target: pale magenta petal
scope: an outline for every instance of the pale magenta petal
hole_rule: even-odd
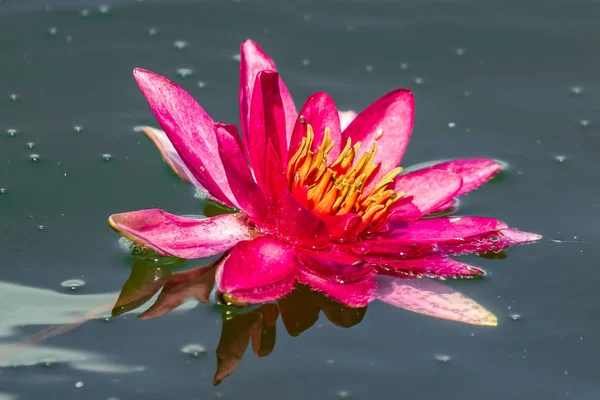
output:
[[[422,215],[426,214],[451,200],[461,188],[462,180],[458,175],[447,171],[426,169],[415,171],[408,174],[397,176],[394,189],[398,192],[404,192],[413,197],[412,204],[420,210]]]
[[[377,287],[371,274],[362,279],[353,282],[345,283],[341,283],[335,280],[327,278],[313,272],[306,268],[299,268],[297,271],[297,281],[310,287],[347,306],[356,308],[365,306],[375,299],[376,291]]]
[[[335,104],[329,95],[324,92],[319,92],[310,96],[305,103],[300,112],[294,127],[289,148],[288,158],[291,158],[299,147],[302,139],[307,133],[307,125],[311,125],[314,133],[314,139],[312,149],[316,154],[317,147],[320,146],[323,140],[326,128],[330,129],[331,139],[333,142],[333,147],[329,153],[329,160],[335,160],[340,153],[341,147],[346,143],[342,143],[340,123],[339,115]]]
[[[492,178],[492,177],[501,170],[499,163],[489,159],[460,159],[440,163],[432,166],[426,169],[446,170],[460,176],[463,183],[461,188],[456,194],[456,196],[461,196],[477,188]]]
[[[233,125],[215,124],[215,131],[218,142],[218,150],[232,191],[239,206],[254,222],[263,221],[268,218],[270,211],[263,194],[253,178],[246,159],[239,145],[237,138],[239,138],[237,128]]]
[[[479,304],[451,288],[443,284],[425,278],[415,279],[405,279],[386,276],[377,276],[377,298],[386,303],[418,313],[442,319],[482,326],[497,326],[497,319],[494,315]]]
[[[347,138],[351,138],[353,143],[360,141],[361,145],[357,155],[357,159],[365,152],[370,151],[374,144],[378,148],[373,163],[381,163],[380,169],[371,180],[371,184],[366,186],[365,193],[369,193],[370,188],[392,169],[399,165],[409,141],[414,121],[414,99],[412,93],[405,89],[398,89],[383,96],[360,113],[356,117],[342,133],[342,141],[344,145]]]
[[[225,172],[217,151],[217,142],[213,128],[214,121],[195,100],[184,89],[162,76],[149,71],[137,68],[134,72],[134,77],[147,100],[156,118],[175,149],[189,170],[211,195],[228,206],[237,206],[226,177]]]
[[[241,44],[240,55],[240,90],[239,94],[240,108],[240,120],[244,137],[247,138],[249,130],[251,101],[254,89],[256,78],[259,72],[263,70],[276,70],[276,66],[272,59],[252,40],[248,40]],[[289,144],[293,127],[297,117],[296,109],[292,98],[289,91],[281,79],[282,78],[278,78],[280,84],[278,84],[285,116],[286,124],[286,145]]]
[[[357,113],[353,111],[349,110],[347,111],[339,111],[339,116],[341,128],[342,131],[344,131],[357,115]]]
[[[456,260],[451,258],[439,256],[430,256],[426,257],[412,259],[392,258],[375,258],[370,259],[370,263],[376,265],[379,273],[392,276],[405,277],[423,276],[431,278],[470,278],[479,277],[484,275],[484,271],[478,268]]]
[[[296,264],[294,257],[294,248],[270,237],[261,237],[248,241],[239,243],[216,270],[216,279],[218,290],[237,298],[235,294],[240,291],[246,291],[268,287],[284,280],[294,271]]]
[[[511,246],[514,245],[530,243],[540,240],[543,236],[538,234],[511,229],[504,229],[500,231],[500,233],[503,241]]]
[[[200,219],[181,217],[156,209],[144,210],[115,214],[109,217],[109,225],[120,234],[138,244],[145,245],[164,255],[168,255],[186,259],[202,258],[214,255],[229,249],[241,241],[250,240],[248,228],[240,214],[226,214],[210,218]]]

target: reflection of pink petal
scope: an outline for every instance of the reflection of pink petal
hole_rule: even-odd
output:
[[[346,128],[354,119],[357,115],[357,113],[353,111],[349,110],[347,111],[339,111],[340,126],[342,131],[346,129]]]
[[[213,129],[213,120],[197,102],[181,87],[162,76],[140,68],[134,70],[134,77],[147,100],[157,120],[184,163],[199,182],[217,199],[228,206],[237,206],[235,202],[227,181],[222,163],[216,150],[217,144]]]
[[[168,255],[188,259],[208,257],[229,249],[239,242],[250,239],[248,228],[239,214],[226,214],[210,218],[200,219],[181,217],[156,209],[149,209],[117,214],[113,214],[109,219],[110,226],[122,235],[137,243],[145,245],[164,255]]]
[[[466,297],[448,286],[425,278],[415,279],[408,279],[394,278],[387,276],[377,276],[377,298],[382,301],[407,310],[426,315],[458,322],[486,326],[497,326],[497,318],[491,313],[473,300]]]
[[[320,146],[323,140],[326,128],[330,128],[331,139],[333,142],[333,147],[329,153],[328,160],[334,160],[337,158],[342,146],[346,143],[342,143],[339,115],[335,104],[329,95],[324,92],[319,92],[310,96],[306,101],[295,124],[289,148],[290,150],[288,155],[290,159],[299,147],[303,138],[307,136],[307,126],[311,124],[314,134],[314,141],[311,149],[316,154],[317,147]]]
[[[333,299],[341,303],[350,307],[363,307],[375,299],[376,286],[372,275],[369,275],[364,278],[353,282],[341,283],[332,279],[328,279],[312,272],[306,268],[297,268],[298,283],[309,285],[313,289],[323,293]]]
[[[412,202],[421,212],[421,216],[426,214],[451,200],[459,190],[462,184],[462,179],[457,175],[450,172],[438,170],[418,170],[407,174],[398,176],[396,179],[394,189],[399,192],[404,192],[413,197]]]
[[[356,117],[342,133],[342,147],[348,138],[351,138],[353,143],[360,141],[361,145],[356,155],[358,160],[363,153],[370,151],[373,145],[377,145],[377,151],[372,163],[381,163],[381,167],[371,180],[371,184],[365,187],[364,193],[369,193],[372,186],[391,170],[399,165],[410,138],[414,119],[414,98],[411,92],[405,89],[400,89],[390,92],[374,102],[368,107],[357,115]]]
[[[489,180],[497,173],[500,171],[500,166],[495,161],[488,159],[458,159],[437,164],[425,169],[445,170],[459,175],[463,181],[463,185],[455,196],[461,196],[477,188]]]
[[[216,274],[216,280],[218,288],[221,292],[233,294],[235,292],[261,288],[274,284],[283,280],[291,274],[295,267],[294,254],[293,248],[269,237],[260,237],[253,240],[239,243],[217,269]]]

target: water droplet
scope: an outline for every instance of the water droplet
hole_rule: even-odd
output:
[[[158,33],[158,29],[154,27],[150,27],[152,28],[148,28],[148,31],[149,35],[153,36],[157,34]]]
[[[90,10],[88,9],[83,9],[80,11],[80,15],[83,17],[88,17],[90,14]]]
[[[111,11],[111,7],[108,5],[100,5],[98,8],[98,9],[100,13],[105,15],[109,13]]]
[[[33,142],[29,142],[28,141],[27,146],[29,149],[33,149],[35,147],[35,143]]]
[[[86,283],[84,280],[80,279],[71,279],[61,282],[61,286],[72,290],[76,290],[78,288],[83,287]]]
[[[371,65],[366,65],[365,68],[366,72],[370,73],[371,72],[373,71],[373,66]]]
[[[203,345],[199,344],[189,344],[182,347],[181,350],[184,353],[189,354],[194,357],[198,357],[203,355],[206,353],[206,349]]]
[[[576,85],[570,88],[571,93],[577,95],[578,95],[582,94],[584,90],[582,86]]]
[[[565,376],[569,374],[568,370],[565,370],[563,373]]]
[[[35,154],[30,154],[30,156],[29,157],[32,162],[38,162],[40,158],[40,156],[41,155],[33,153]]]
[[[39,364],[43,365],[45,367],[52,367],[55,365],[56,361],[52,359],[40,359],[39,362]]]
[[[59,29],[56,27],[50,27],[48,30],[49,34],[53,36],[54,36],[58,33]]]
[[[587,127],[591,124],[590,120],[585,119],[581,119],[583,120],[580,120],[580,125],[583,127]]]
[[[332,365],[336,362],[332,359],[327,359],[326,362],[328,365]]]
[[[461,47],[457,48],[456,48],[454,52],[455,52],[456,55],[461,56],[466,54],[466,49],[464,48],[459,48]]]
[[[75,387],[78,388],[80,388],[84,386],[84,382],[83,381],[79,381],[75,383]]]
[[[350,391],[346,390],[340,390],[336,393],[339,398],[348,398],[350,395],[351,394]]]
[[[45,226],[43,225],[39,225],[38,228],[38,230],[43,231],[45,228]]]
[[[107,162],[112,160],[113,156],[112,155],[108,153],[104,153],[103,155],[102,153],[102,159]]]
[[[305,58],[305,59],[302,60],[302,64],[304,67],[308,67],[311,63],[310,59]]]
[[[0,194],[5,194],[7,191],[8,190],[4,188],[0,188]]]
[[[218,398],[222,398],[224,397],[224,393],[220,391],[215,391],[214,394],[215,397]]]
[[[16,136],[18,132],[17,129],[12,128],[8,128],[6,132],[9,137],[14,137]]]
[[[206,87],[207,83],[203,81],[198,81],[198,87],[201,88],[201,89]]]
[[[456,123],[454,122],[449,122],[448,125],[449,128],[453,128],[456,127]]]
[[[83,130],[82,126],[76,125],[74,127],[73,125],[73,130],[76,132],[81,132]]]
[[[517,313],[513,313],[508,316],[514,321],[517,321],[521,319],[521,315]]]
[[[173,43],[173,44],[175,48],[179,50],[183,50],[184,48],[188,47],[189,43],[186,41],[182,40],[178,40]]]
[[[424,82],[425,81],[424,78],[420,77],[418,77],[414,78],[414,80],[415,84],[420,85],[422,85]]]
[[[405,62],[403,62],[399,65],[401,70],[407,70],[409,67],[409,63]]]
[[[441,354],[436,354],[434,357],[436,360],[442,363],[447,363],[451,361],[451,357],[449,355]]]
[[[554,160],[560,163],[564,163],[567,159],[567,156],[563,155],[558,155],[554,157]]]
[[[190,68],[181,68],[177,69],[177,75],[178,75],[183,78],[186,78],[192,75],[193,74],[193,70]]]
[[[10,99],[14,102],[16,102],[18,100],[19,96],[18,94],[14,93],[13,93],[9,95]]]
[[[241,60],[241,55],[238,53],[231,55],[232,60],[237,61],[235,62],[240,62]]]

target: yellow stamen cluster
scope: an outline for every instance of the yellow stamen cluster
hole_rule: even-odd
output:
[[[350,138],[335,161],[328,165],[328,155],[333,147],[329,128],[325,129],[323,141],[317,148],[316,153],[312,151],[314,136],[314,132],[311,125],[307,125],[307,135],[303,138],[299,147],[288,163],[287,176],[291,191],[297,196],[306,197],[308,201],[308,206],[318,215],[340,215],[348,213],[355,213],[362,217],[364,227],[377,223],[385,217],[390,206],[407,193],[395,192],[392,188],[394,179],[403,169],[399,167],[393,169],[380,180],[367,195],[363,195],[364,185],[380,165],[373,163],[377,147],[374,143],[370,151],[366,152],[354,163],[356,156],[360,147],[360,141],[352,145]],[[376,140],[384,133],[380,130],[376,136]]]

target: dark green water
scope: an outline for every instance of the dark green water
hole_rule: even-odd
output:
[[[311,330],[290,338],[279,322],[276,348],[269,357],[259,359],[248,350],[237,371],[216,389],[211,385],[216,363],[214,356],[222,326],[220,313],[210,306],[188,303],[185,308],[151,321],[139,321],[133,313],[108,322],[98,317],[72,331],[47,339],[37,348],[0,358],[0,399],[201,399],[215,397],[261,399],[352,398],[449,399],[597,399],[600,394],[598,261],[593,252],[599,241],[600,57],[596,47],[600,40],[600,2],[579,0],[515,1],[311,1],[279,2],[263,0],[219,1],[166,0],[156,1],[0,0],[0,193],[0,349],[70,317],[115,300],[132,267],[105,220],[113,212],[158,207],[176,214],[198,214],[202,210],[191,187],[179,181],[164,165],[152,144],[133,127],[156,123],[130,72],[140,66],[170,77],[190,91],[215,119],[237,124],[238,45],[250,36],[274,58],[298,105],[313,91],[328,90],[340,108],[359,110],[392,88],[409,87],[416,93],[416,127],[403,164],[408,165],[430,160],[479,156],[500,159],[509,165],[501,178],[463,199],[460,214],[498,217],[517,228],[545,235],[540,244],[507,250],[507,259],[466,258],[489,272],[484,280],[448,283],[492,310],[499,318],[498,328],[481,328],[423,317],[380,303],[371,304],[361,323],[349,329],[339,328],[322,317]],[[202,344],[207,354],[194,358],[180,349],[189,344]],[[67,279],[84,279],[85,285],[74,290],[60,286]],[[182,68],[191,69],[191,76],[182,77]],[[438,355],[450,356],[449,362],[439,362]]]

